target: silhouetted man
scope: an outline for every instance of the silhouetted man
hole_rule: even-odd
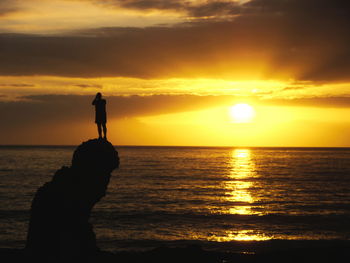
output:
[[[101,93],[97,93],[95,98],[92,103],[95,107],[95,122],[97,125],[98,132],[100,140],[102,137],[102,129],[103,127],[104,139],[107,139],[107,131],[106,124],[107,120],[106,115],[106,100],[104,99],[102,99],[102,95]]]

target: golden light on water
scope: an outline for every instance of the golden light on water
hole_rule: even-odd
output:
[[[225,196],[225,201],[229,201],[232,202],[232,206],[224,213],[236,215],[247,215],[258,214],[260,213],[252,210],[252,205],[256,199],[250,190],[254,185],[254,181],[250,178],[256,177],[255,166],[254,162],[251,156],[252,154],[250,149],[234,149],[231,154],[230,166],[231,166],[230,174],[228,176],[228,180],[225,182],[224,187],[226,191]],[[262,233],[258,233],[252,230],[229,230],[224,233],[225,234],[212,236],[209,240],[213,240],[221,242],[234,241],[259,241],[268,240],[272,238]]]
[[[224,186],[227,191],[226,196],[227,201],[235,203],[228,211],[231,214],[240,214],[242,215],[253,214],[250,204],[254,202],[254,199],[249,190],[253,186],[253,182],[244,180],[255,175],[255,171],[254,164],[251,159],[251,153],[249,149],[236,149],[232,151],[231,164],[231,171],[229,176],[230,180],[226,181]]]
[[[216,236],[211,238],[211,240],[220,242],[237,241],[262,241],[269,240],[272,238],[261,233],[255,233],[251,230],[241,230],[239,231],[227,231],[224,236]]]
[[[243,241],[260,241],[267,240],[271,239],[271,238],[260,233],[255,233],[252,231],[246,230],[242,230],[232,234],[232,237],[229,235],[230,240]]]

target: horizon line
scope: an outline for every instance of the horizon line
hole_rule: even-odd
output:
[[[162,148],[160,147],[177,148],[251,148],[255,149],[272,148],[278,149],[279,148],[285,148],[304,149],[308,148],[323,149],[350,149],[350,146],[224,146],[202,145],[149,145],[130,145],[126,144],[118,145],[113,144],[114,147],[157,147]],[[75,145],[71,144],[0,144],[0,147],[76,147],[80,145],[80,144]]]

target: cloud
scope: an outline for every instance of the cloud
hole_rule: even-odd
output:
[[[115,0],[99,1],[93,0],[93,2],[103,5],[107,6],[111,6],[131,9],[142,10],[171,10],[181,12],[186,14],[191,17],[204,17],[228,15],[235,15],[239,13],[241,8],[239,2],[235,1],[226,0],[209,0],[204,2],[202,1],[193,1],[171,0],[173,1],[165,0]]]
[[[28,144],[43,143],[48,144],[63,143],[75,143],[96,135],[94,120],[94,109],[91,103],[93,96],[66,95],[37,95],[25,97],[17,101],[0,101],[0,122],[6,124],[1,127],[3,143],[24,143]],[[139,144],[150,143],[142,140],[144,133],[156,134],[160,132],[147,129],[136,119],[140,117],[185,112],[197,110],[202,110],[212,107],[230,105],[241,98],[230,96],[160,95],[152,96],[132,96],[128,97],[116,96],[107,97],[108,127],[128,137],[138,136],[132,140],[120,141],[124,143],[131,142]],[[256,101],[260,104],[280,106],[298,106],[340,108],[350,108],[350,97],[331,97],[329,98],[317,98],[286,100],[266,100]],[[273,145],[278,145],[285,142],[285,134],[290,133],[290,126],[281,127],[287,132],[280,132],[281,141],[274,141]],[[334,130],[335,126],[323,123],[328,130]],[[171,136],[164,134],[167,143],[171,142]],[[311,131],[310,123],[304,127]],[[251,103],[255,103],[253,98]],[[169,128],[169,124],[164,124]],[[321,126],[316,124],[316,128]]]
[[[242,8],[237,2],[227,1],[208,1],[208,2],[200,4],[201,5],[192,6],[188,7],[189,16],[190,15],[191,15],[195,17],[207,17],[214,16],[212,17],[221,16],[226,16],[237,15],[241,13]]]
[[[350,10],[350,2],[345,0],[310,0],[306,1],[294,0],[285,1],[267,0],[255,0],[247,3],[247,10],[258,18],[257,23],[262,18],[264,13],[270,18],[281,24],[281,30],[285,30],[285,34],[281,31],[279,34],[284,37],[281,44],[285,44],[288,49],[280,50],[285,52],[273,59],[275,67],[280,65],[284,66],[286,62],[290,63],[296,67],[298,60],[303,70],[299,73],[299,79],[312,80],[331,80],[344,77],[350,72],[349,60],[350,56],[349,41],[349,32],[350,20],[346,17]]]
[[[341,82],[350,80],[350,21],[348,17],[350,10],[350,2],[343,0],[315,0],[301,1],[253,0],[239,7],[240,15],[233,20],[221,21],[209,21],[194,22],[168,27],[130,28],[101,28],[77,32],[64,36],[44,36],[1,34],[0,39],[0,75],[49,75],[79,77],[104,77],[168,78],[173,77],[194,78],[198,77],[236,79],[289,79],[325,82]],[[210,15],[210,13],[220,13],[221,9],[235,13],[236,2],[218,1],[209,1],[204,5],[196,5],[196,12],[200,15]],[[136,8],[181,8],[182,1],[116,1],[115,3]],[[228,9],[226,5],[232,5]]]
[[[15,143],[38,144],[75,143],[96,135],[94,120],[95,115],[94,108],[91,104],[94,96],[64,95],[38,95],[24,97],[20,100],[16,101],[0,101],[0,122],[4,123],[1,129],[2,139],[3,144]],[[150,116],[198,110],[216,106],[226,102],[229,106],[234,97],[212,96],[196,96],[192,95],[175,96],[155,95],[153,96],[133,96],[127,97],[115,96],[107,97],[108,127],[115,131],[120,129],[120,134],[129,138],[135,133],[137,138],[130,140],[123,141],[124,143],[143,144],[148,143],[141,139],[146,131],[144,126],[136,117]]]
[[[284,88],[283,87],[282,91],[299,90],[302,90],[307,88],[311,88],[307,86],[289,86]]]
[[[265,100],[266,103],[270,105],[287,106],[311,107],[326,108],[350,108],[350,97],[315,97],[311,98],[307,98],[289,99],[273,99]]]
[[[13,87],[17,88],[20,87],[18,88],[24,87],[26,88],[31,87],[35,87],[35,85],[33,84],[17,83],[0,83],[0,87]]]
[[[0,123],[7,123],[2,129],[7,129],[22,128],[44,124],[76,123],[93,121],[94,114],[94,110],[91,104],[93,96],[79,95],[34,95],[24,97],[20,100],[14,101],[0,101]],[[185,95],[154,95],[150,96],[113,96],[107,97],[108,120],[167,114],[199,110],[224,105],[232,105],[238,98],[234,96],[207,96]],[[331,108],[350,108],[350,97],[323,97],[292,99],[260,99],[252,97],[250,101],[260,103],[258,104],[285,106],[320,107]]]
[[[19,8],[17,4],[18,1],[16,0],[0,0],[0,18],[8,14],[15,12],[19,10]]]
[[[74,85],[74,86],[82,88],[91,88],[102,89],[103,87],[103,85],[93,84],[78,84]]]
[[[93,108],[91,104],[93,96],[72,95],[35,95],[23,97],[19,101],[0,101],[0,122],[7,123],[6,128],[17,127],[24,127],[47,123],[68,123],[93,121]],[[131,96],[127,97],[121,96],[115,96],[107,97],[108,119],[128,118],[189,111],[203,109],[219,105],[224,102],[229,103],[235,98],[232,96],[206,96],[184,95],[155,95],[151,96]]]
[[[122,0],[124,1],[115,0],[109,1],[102,1],[105,3],[113,4],[119,7],[123,7],[137,9],[141,9],[143,10],[148,9],[173,10],[180,10],[184,8],[187,4],[187,2],[185,1],[173,0],[174,1],[154,0]]]

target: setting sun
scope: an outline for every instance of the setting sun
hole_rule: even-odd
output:
[[[244,123],[251,122],[255,115],[255,111],[253,107],[247,104],[241,103],[230,107],[230,115],[233,121],[237,123]]]

